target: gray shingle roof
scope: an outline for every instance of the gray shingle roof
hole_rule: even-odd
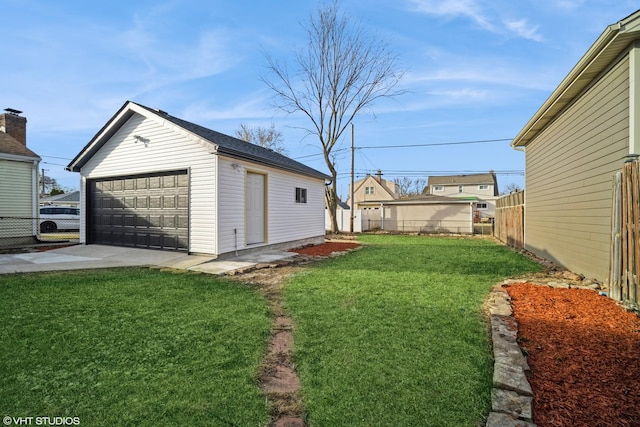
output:
[[[445,176],[428,176],[428,185],[465,185],[463,184],[472,185],[470,184],[477,185],[483,184],[496,185],[496,178],[494,173],[488,173],[484,174],[455,175]]]
[[[108,129],[110,125],[116,118],[129,104],[133,104],[156,116],[168,121],[181,128],[217,146],[217,152],[231,157],[252,161],[277,168],[316,178],[330,180],[330,176],[285,156],[274,151],[221,133],[171,115],[163,111],[151,108],[128,100],[123,106],[72,161],[66,168],[78,172],[84,163],[99,150],[100,146],[93,145],[101,134]],[[113,130],[107,134],[106,139],[114,133]],[[117,127],[125,123],[120,123]]]
[[[155,114],[158,114],[175,124],[217,145],[219,153],[228,155],[234,157],[253,161],[319,178],[326,179],[330,179],[329,176],[281,154],[269,149],[221,133],[170,115],[167,113],[152,109],[143,105],[137,104],[139,106]]]
[[[3,153],[13,155],[29,157],[36,159],[40,159],[40,157],[21,143],[8,134],[0,131],[0,153]]]

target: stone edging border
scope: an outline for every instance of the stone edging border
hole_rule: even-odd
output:
[[[502,286],[509,283],[505,281],[494,286],[491,291],[487,303],[490,319],[493,346],[494,364],[492,399],[492,408],[486,423],[486,427],[535,427],[532,418],[532,412],[533,392],[526,376],[530,369],[517,341],[518,326],[512,311],[509,294]]]

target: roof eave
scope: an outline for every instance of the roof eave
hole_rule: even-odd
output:
[[[563,80],[517,135],[510,144],[513,148],[524,147],[569,103],[583,90],[609,65],[610,61],[598,61],[604,52],[618,40],[621,33],[624,29],[625,23],[635,18],[636,13],[623,20],[608,26]],[[629,44],[625,42],[623,47],[615,46],[622,52]]]
[[[132,103],[128,100],[94,136],[65,168],[67,171],[76,172],[80,172],[84,165],[104,144],[120,127],[120,123],[121,125],[133,115],[131,108]]]
[[[299,170],[301,169],[290,168],[274,162],[271,162],[266,159],[255,156],[234,150],[229,149],[222,147],[218,147],[218,153],[230,157],[255,162],[283,170],[319,179],[332,181],[332,177],[318,171],[310,171],[306,172]]]

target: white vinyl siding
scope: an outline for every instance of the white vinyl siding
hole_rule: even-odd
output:
[[[82,206],[86,206],[85,178],[98,178],[188,169],[190,177],[190,220],[189,251],[197,253],[215,253],[216,226],[215,219],[215,155],[210,153],[204,146],[171,127],[162,125],[154,120],[148,119],[135,113],[82,168],[83,182],[81,197]],[[81,220],[81,241],[86,242],[85,229],[85,213]],[[134,135],[141,135],[146,140],[136,142]]]
[[[244,218],[245,206],[245,194],[244,196],[246,168],[247,163],[243,163],[236,160],[218,156],[218,196],[219,200],[218,213],[218,228],[217,233],[218,243],[218,253],[227,253],[232,251],[245,249],[246,236],[245,235],[245,222]],[[231,165],[237,165],[235,168]]]
[[[311,178],[282,171],[272,170],[269,174],[268,198],[269,202],[268,221],[269,244],[273,244],[325,235],[324,219],[325,203],[325,189],[324,180]],[[307,203],[295,203],[293,196],[296,187],[307,189]]]
[[[537,136],[526,148],[525,236],[526,248],[534,253],[558,263],[568,269],[604,281],[608,271],[611,205],[611,192],[613,175],[621,168],[624,156],[628,154],[629,126],[629,61],[625,59],[616,65],[558,118]]]
[[[437,195],[458,197],[463,196],[493,196],[494,192],[493,185],[489,184],[477,185],[479,184],[454,184],[450,185],[433,185],[434,193],[437,191]]]
[[[266,241],[263,245],[270,245],[311,238],[324,235],[324,181],[295,174],[250,162],[219,156],[219,204],[218,208],[219,222],[218,234],[220,254],[246,249],[245,220],[244,221],[246,177],[247,172],[264,174],[267,187]],[[307,203],[295,203],[295,187],[307,189]],[[253,247],[262,245],[250,245]]]

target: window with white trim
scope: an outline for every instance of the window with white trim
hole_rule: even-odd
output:
[[[439,186],[433,186],[433,191],[436,192],[444,191],[444,186],[437,185]]]
[[[489,185],[479,185],[479,190],[487,190],[489,189]]]
[[[458,188],[458,192],[461,193],[463,192],[463,185],[459,185]]]
[[[306,188],[302,188],[296,187],[295,192],[295,202],[298,203],[307,203],[307,190]]]
[[[487,209],[487,203],[477,203],[477,209],[481,210],[482,209]]]
[[[370,195],[375,194],[375,187],[371,186],[367,187],[365,187],[365,195]]]

